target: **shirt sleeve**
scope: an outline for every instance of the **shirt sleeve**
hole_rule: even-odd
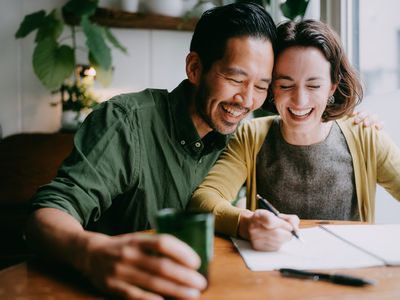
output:
[[[98,220],[104,211],[110,207],[113,199],[135,183],[140,166],[138,138],[138,130],[135,130],[135,118],[129,117],[124,108],[110,100],[104,103],[97,109],[90,114],[75,135],[73,151],[61,166],[56,177],[48,184],[40,188],[31,202],[31,210],[46,207],[57,208],[74,216],[84,227],[90,222]]]

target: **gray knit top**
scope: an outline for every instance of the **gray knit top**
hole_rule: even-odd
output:
[[[257,193],[267,198],[281,213],[296,214],[302,219],[349,220],[360,220],[358,208],[352,160],[346,141],[338,125],[335,121],[328,136],[323,142],[306,146],[298,146],[289,144],[284,140],[280,130],[280,118],[276,118],[271,127],[257,157]]]

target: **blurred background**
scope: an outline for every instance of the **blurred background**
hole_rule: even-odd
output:
[[[127,52],[111,47],[112,65],[112,73],[108,85],[104,86],[94,78],[90,88],[97,101],[104,101],[119,93],[134,92],[149,87],[172,89],[185,77],[185,58],[187,54],[192,33],[190,27],[183,30],[171,29],[171,25],[182,29],[181,24],[191,18],[198,16],[203,10],[227,1],[205,1],[183,0],[162,0],[165,11],[161,10],[152,0],[111,0],[99,2],[99,7],[110,13],[105,19],[111,19],[110,30]],[[397,14],[400,9],[400,2],[395,0],[340,0],[278,1],[262,1],[277,23],[286,19],[282,4],[298,2],[293,6],[302,13],[295,18],[309,18],[320,19],[331,25],[339,34],[353,65],[359,70],[365,89],[365,98],[360,108],[378,116],[384,123],[385,128],[400,146],[399,120],[395,111],[400,108],[400,19]],[[32,60],[35,47],[35,35],[31,34],[16,40],[15,34],[25,16],[42,9],[48,12],[55,8],[59,8],[67,2],[62,0],[2,0],[0,4],[0,139],[16,134],[38,132],[51,133],[59,131],[61,126],[62,105],[53,105],[59,101],[61,93],[53,93],[40,82],[32,67]],[[377,222],[399,222],[400,205],[383,191],[378,190]],[[87,64],[87,53],[83,34],[78,29],[76,38],[79,45],[76,55],[76,63]],[[303,13],[300,3],[307,3]],[[154,15],[146,21],[147,15]],[[118,23],[119,19],[127,22]],[[67,32],[64,40],[68,39]],[[130,1],[139,3],[125,3]]]

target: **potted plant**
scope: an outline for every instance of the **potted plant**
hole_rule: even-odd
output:
[[[112,76],[112,61],[110,45],[126,53],[126,50],[119,42],[107,27],[101,26],[92,22],[90,17],[95,14],[98,4],[98,0],[69,0],[60,9],[54,9],[48,13],[43,9],[25,16],[15,35],[16,39],[23,38],[36,30],[35,45],[32,59],[33,69],[37,77],[46,88],[53,92],[61,93],[60,102],[63,107],[63,111],[75,111],[78,116],[82,109],[91,109],[96,102],[90,91],[91,85],[82,79],[86,76],[81,76],[80,69],[81,65],[90,65],[96,71],[96,79],[105,86],[109,83]],[[87,51],[87,61],[83,63],[77,63],[77,50]],[[84,34],[86,48],[78,44],[77,34]]]
[[[291,20],[298,18],[303,18],[308,4],[309,0],[286,0],[284,1],[280,1],[280,9],[283,15],[287,18]],[[230,3],[247,2],[251,2],[256,3],[265,7],[271,5],[271,1],[279,1],[277,0],[197,0],[193,6],[192,11],[195,15],[197,11],[202,12],[207,9],[214,6],[218,6]]]

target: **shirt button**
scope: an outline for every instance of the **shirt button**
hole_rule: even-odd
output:
[[[203,159],[200,159],[198,162],[200,165],[203,161]]]
[[[196,142],[195,145],[196,149],[197,148],[201,147],[201,143],[200,142]]]
[[[186,141],[185,143],[185,140],[181,140],[180,143],[181,145],[185,145]]]

